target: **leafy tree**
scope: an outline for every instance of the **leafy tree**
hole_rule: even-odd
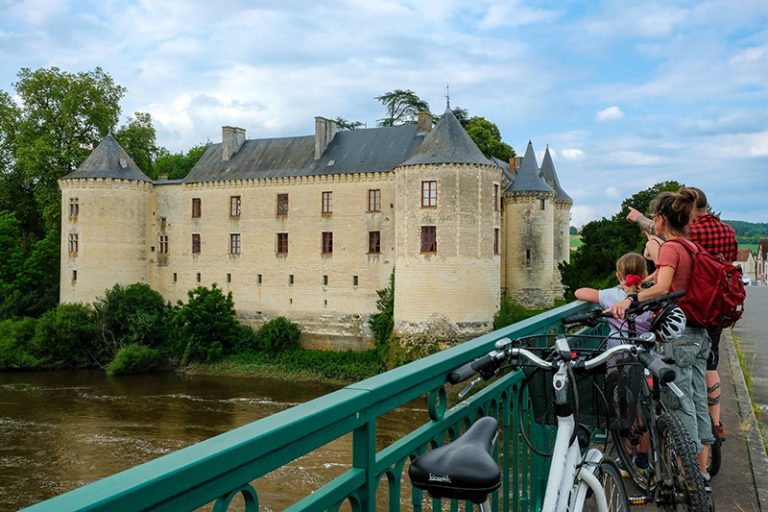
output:
[[[108,375],[119,375],[145,373],[153,370],[163,365],[164,361],[161,352],[157,349],[152,348],[136,343],[132,343],[121,348],[113,359],[106,368]]]
[[[237,345],[240,332],[231,292],[226,295],[215,284],[210,288],[198,287],[188,292],[188,301],[186,305],[179,301],[173,313],[173,332],[172,347],[174,352],[182,356],[182,364],[195,361],[211,362],[219,359]]]
[[[376,304],[377,308],[379,312],[371,316],[369,320],[369,325],[373,333],[376,349],[382,361],[386,361],[389,356],[389,341],[393,331],[394,323],[395,278],[393,270],[390,276],[388,287],[377,291],[378,298]]]
[[[8,320],[0,321],[0,370],[19,369],[29,369],[34,368],[39,365],[39,360],[32,355],[29,351],[30,340],[34,337],[36,320],[32,318],[21,318],[23,319]]]
[[[385,106],[387,111],[387,117],[378,120],[376,125],[385,127],[406,124],[415,124],[417,121],[417,114],[420,112],[430,112],[428,103],[420,98],[412,90],[405,90],[397,89],[375,98]]]
[[[35,242],[23,264],[21,272],[17,277],[16,288],[19,295],[15,300],[18,316],[39,316],[46,311],[55,307],[59,301],[60,283],[59,279],[60,271],[60,236],[58,231],[50,231],[44,238]]]
[[[359,121],[350,121],[341,117],[337,117],[334,121],[336,123],[338,130],[353,130],[366,127],[364,123]]]
[[[134,117],[130,118],[125,126],[120,127],[114,134],[117,141],[145,174],[152,179],[156,179],[154,164],[160,150],[156,144],[156,131],[152,123],[151,115],[148,113],[136,112]]]
[[[297,348],[300,334],[300,330],[298,326],[284,317],[280,316],[267,322],[260,328],[256,334],[257,344],[262,351],[275,354],[281,352]]]
[[[603,219],[591,222],[583,226],[581,237],[583,245],[571,254],[570,262],[559,264],[562,280],[568,297],[572,297],[576,289],[580,287],[606,288],[614,284],[615,262],[623,254],[633,251],[642,253],[645,243],[645,238],[635,224],[627,222],[626,217],[631,206],[641,211],[647,211],[650,203],[660,192],[677,190],[681,185],[673,180],[657,184],[630,197],[622,202],[621,209],[610,219]]]
[[[500,159],[506,161],[515,156],[515,152],[513,148],[502,141],[500,131],[496,125],[482,117],[474,116],[466,122],[465,129],[482,153],[488,157],[495,157]]]
[[[184,178],[200,159],[210,145],[210,141],[193,146],[187,153],[180,152],[178,153],[170,153],[164,148],[160,148],[154,167],[156,176],[165,175],[170,179],[179,179]]]
[[[30,353],[41,360],[45,366],[52,367],[79,368],[93,366],[96,361],[97,333],[93,310],[88,306],[80,304],[61,304],[57,308],[48,311],[36,322],[35,333],[30,343]]]

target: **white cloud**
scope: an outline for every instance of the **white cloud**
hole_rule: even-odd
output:
[[[561,151],[562,155],[565,160],[576,161],[584,159],[586,155],[584,151],[576,148],[566,148]]]
[[[617,188],[613,187],[609,187],[605,189],[605,193],[606,197],[613,199],[620,199],[621,197],[621,193]]]
[[[597,121],[612,121],[622,119],[624,118],[624,114],[622,110],[617,106],[612,106],[598,112],[595,117]]]

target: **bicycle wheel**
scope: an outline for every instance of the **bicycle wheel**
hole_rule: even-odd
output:
[[[650,494],[654,487],[654,482],[649,476],[654,474],[653,467],[653,439],[646,428],[637,420],[630,429],[612,430],[611,433],[614,445],[623,469],[643,493]],[[637,457],[643,451],[647,464],[647,468],[639,468],[636,464]],[[645,444],[644,450],[640,449]]]
[[[714,422],[712,422],[712,429],[715,440],[709,449],[708,472],[711,478],[718,474],[721,466],[722,456],[722,445],[723,441],[715,428]]]
[[[597,470],[597,476],[604,490],[609,512],[629,512],[629,504],[628,497],[621,474],[617,466],[610,460],[604,459],[600,464]],[[597,503],[594,495],[590,493],[585,502],[582,510],[586,512],[594,512],[598,510]]]
[[[657,503],[660,511],[686,511],[705,512],[710,510],[710,504],[703,477],[699,469],[695,446],[679,418],[667,412],[659,417],[656,424],[658,432],[658,451],[661,467],[659,468],[660,488],[657,494]]]

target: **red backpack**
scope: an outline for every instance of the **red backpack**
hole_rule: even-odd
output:
[[[742,316],[746,292],[741,279],[742,270],[729,262],[715,258],[699,245],[694,242],[686,243],[679,239],[671,239],[670,242],[676,242],[686,248],[693,257],[693,272],[686,288],[686,294],[677,303],[685,313],[688,325],[709,328],[718,326],[729,327]]]

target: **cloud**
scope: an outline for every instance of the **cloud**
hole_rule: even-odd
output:
[[[617,188],[613,187],[609,187],[605,189],[606,198],[607,197],[608,197],[612,199],[619,199],[623,196],[621,196],[621,192]]]
[[[574,161],[583,160],[586,156],[583,150],[575,148],[565,148],[560,152],[565,160]]]
[[[598,121],[610,121],[619,120],[624,118],[624,114],[618,106],[612,106],[598,112],[597,113],[595,119]]]

